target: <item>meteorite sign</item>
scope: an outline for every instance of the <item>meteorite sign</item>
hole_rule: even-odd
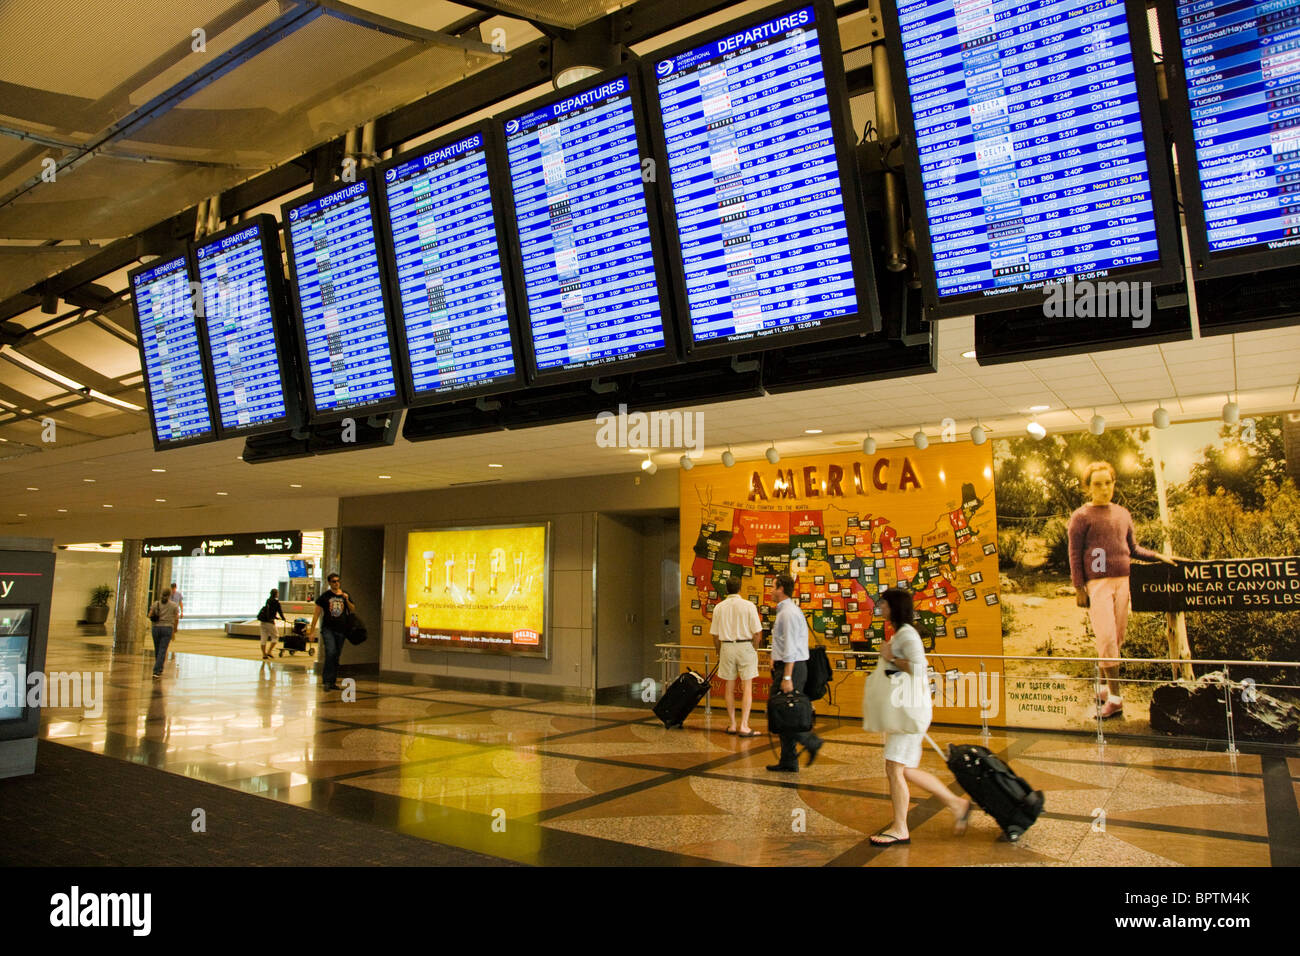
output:
[[[1219,559],[1200,561],[1181,561],[1174,567],[1162,564],[1132,564],[1130,579],[1133,611],[1165,612],[1219,610],[1242,611],[1300,611],[1300,556]]]

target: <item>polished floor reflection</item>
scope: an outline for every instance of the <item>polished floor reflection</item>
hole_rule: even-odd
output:
[[[992,819],[977,812],[965,837],[951,835],[951,817],[922,793],[912,796],[912,845],[880,850],[866,840],[890,819],[880,741],[848,720],[819,729],[828,742],[817,763],[794,778],[765,771],[772,758],[767,737],[746,741],[724,734],[725,714],[697,712],[686,730],[665,731],[645,709],[502,696],[361,679],[353,702],[321,691],[311,668],[181,651],[169,660],[163,681],[150,681],[151,654],[114,655],[103,642],[67,637],[52,640],[46,670],[102,671],[106,690],[98,712],[46,709],[42,736],[62,744],[501,858],[540,864],[941,865],[1294,865],[1300,862],[1300,758],[1242,755],[1233,760],[1221,752],[1112,742],[1100,750],[1092,739],[1020,732],[995,733],[987,744],[1047,795],[1047,812],[1017,846],[1002,840]],[[935,731],[936,740],[979,742],[975,731]],[[925,766],[948,778],[936,755],[927,752]]]

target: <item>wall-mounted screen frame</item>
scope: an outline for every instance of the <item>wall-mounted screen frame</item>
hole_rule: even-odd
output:
[[[965,157],[931,158],[926,164],[926,175],[952,170],[933,189],[956,189],[958,178],[970,179],[975,190],[990,197],[983,200],[985,211],[994,203],[1002,216],[991,240],[985,215],[977,220],[985,243],[996,243],[1004,275],[969,282],[940,297],[931,222],[940,198],[959,202],[956,196],[936,197],[928,209],[912,89],[923,81],[933,84],[938,78],[934,69],[916,78],[910,77],[905,61],[900,9],[909,25],[926,1],[943,10],[957,5],[953,0],[880,0],[896,104],[918,262],[926,303],[926,317],[932,319],[1041,306],[1045,298],[1044,285],[1088,279],[1123,280],[1163,285],[1179,281],[1183,272],[1174,198],[1169,173],[1169,155],[1165,144],[1145,7],[1141,0],[1042,0],[1036,3],[1020,3],[1010,0],[962,4],[963,16],[971,39],[961,41],[963,52],[981,62],[963,65],[963,84],[974,83],[979,96],[980,127],[991,145],[971,148]],[[1147,190],[1131,190],[1133,198],[1126,201],[1138,218],[1128,223],[1129,214],[1106,226],[1132,235],[1112,236],[1101,241],[1133,245],[1136,251],[1156,258],[1129,266],[1083,269],[1076,257],[1093,251],[1084,243],[1069,245],[1084,216],[1100,219],[1087,201],[1068,206],[1069,198],[1089,196],[1092,191],[1079,183],[1068,188],[1049,184],[1118,167],[1111,166],[1088,169],[1087,155],[1068,147],[1057,155],[1041,149],[1052,145],[1047,134],[1025,138],[1030,152],[1018,157],[1013,150],[1017,124],[1031,124],[1025,128],[1057,126],[1062,142],[1083,128],[1078,117],[1061,115],[1077,107],[1064,107],[1048,125],[1047,114],[1030,118],[1034,109],[1053,109],[1060,100],[1047,100],[1066,93],[1073,78],[1068,70],[1052,70],[1056,64],[1068,62],[1068,50],[1049,53],[1047,64],[1027,60],[1043,77],[1020,82],[1023,65],[1004,52],[996,40],[1020,37],[1017,54],[1039,56],[1027,46],[1055,37],[1058,25],[1071,19],[1070,10],[1081,10],[1095,19],[1113,15],[1114,8],[1122,8],[1125,29],[1119,43],[1128,42],[1129,56],[1120,51],[1104,69],[1109,74],[1101,80],[1089,80],[1082,87],[1086,96],[1100,99],[1108,118],[1095,122],[1118,123],[1116,138],[1125,142],[1108,147],[1115,155],[1095,161],[1128,165],[1135,156],[1145,161]],[[970,88],[967,84],[966,111],[926,134],[937,137],[952,131],[951,139],[936,141],[955,151],[960,145],[961,127],[970,121]],[[1033,275],[1033,255],[1053,257],[1056,240],[1061,240],[1061,260],[1073,263],[1046,270],[1051,274],[1025,281],[1013,281],[1018,274]],[[1046,196],[1059,190],[1060,207],[1018,214],[1024,196]],[[1013,21],[1000,31],[991,30],[1000,13],[1009,10],[1051,21],[1047,25]],[[959,230],[943,241],[958,245],[944,253],[961,253],[960,242],[977,247],[982,236]],[[1106,98],[1109,87],[1090,89],[1105,83],[1120,91],[1131,72],[1136,110],[1130,108],[1122,91]],[[921,111],[927,118],[938,117],[941,103]],[[1136,121],[1141,129],[1123,132],[1125,110],[1130,123]],[[995,90],[981,78],[985,73],[1003,85]],[[1064,225],[1045,229],[1047,213]],[[1001,278],[1001,289],[978,287]],[[1143,194],[1150,200],[1150,224],[1144,209]],[[1084,66],[1086,76],[1096,70],[1096,62]],[[1008,99],[1026,93],[1024,104]],[[1114,47],[1116,38],[1107,36],[1102,42]],[[1059,28],[1062,46],[1068,24]],[[1133,135],[1140,137],[1141,148],[1131,143]],[[1053,20],[1059,5],[1063,20]],[[1034,175],[1022,178],[1023,170],[1034,170]],[[1027,91],[1043,93],[1041,98],[1027,95]],[[1024,119],[1011,118],[1024,109]],[[1100,259],[1087,261],[1099,267]],[[1120,190],[1127,182],[1110,187]],[[1078,26],[1068,28],[1083,35]],[[1076,250],[1067,258],[1065,249]]]
[[[665,160],[661,193],[679,334],[688,358],[732,354],[880,331],[882,323],[859,183],[850,109],[834,7],[828,0],[807,0],[771,6],[655,52],[645,59],[651,129],[657,155]],[[834,297],[822,308],[808,301],[819,287]],[[756,116],[755,101],[769,111],[766,121]],[[814,241],[812,229],[822,230],[827,238]]]
[[[655,175],[649,175],[653,160],[639,71],[626,66],[609,70],[493,118],[502,135],[508,232],[514,273],[520,279],[519,325],[530,381],[549,383],[586,379],[672,364],[679,360]],[[584,293],[624,296],[623,311],[631,322],[641,315],[642,335],[652,342],[639,352],[548,366],[537,354],[558,340],[554,333],[573,323],[584,343],[604,327],[588,319],[589,303]],[[635,153],[622,144],[615,166],[592,163],[589,151],[601,146],[562,124],[561,117],[582,114],[597,122],[605,109],[628,113],[623,122],[631,124]],[[610,270],[601,263],[621,254],[638,257],[620,288],[590,285],[591,278]],[[526,169],[553,194],[534,200],[516,180],[511,168]],[[615,201],[627,206],[616,233],[626,236],[623,250],[610,247],[615,221],[605,213]],[[544,146],[539,132],[538,162],[525,162],[525,138],[533,129],[549,130]],[[584,259],[580,228],[591,234],[606,234],[606,245]],[[572,172],[576,183],[591,187],[575,202],[568,194],[566,174]],[[536,325],[549,326],[548,339],[539,342]],[[530,216],[528,228],[521,231],[520,215]],[[611,200],[614,183],[625,195]],[[544,213],[550,223],[537,222]]]
[[[283,270],[278,223],[272,215],[262,214],[236,224],[190,245],[190,271],[200,290],[194,301],[199,305],[198,325],[211,378],[216,427],[220,438],[244,437],[299,427],[302,423],[302,392]],[[243,281],[221,282],[214,290],[211,276],[205,277],[214,263],[230,260],[229,267],[244,275]],[[238,368],[242,359],[253,363],[243,375]],[[257,413],[258,407],[267,405],[275,414]],[[251,412],[249,422],[239,423],[238,416]],[[214,327],[221,320],[226,328]]]

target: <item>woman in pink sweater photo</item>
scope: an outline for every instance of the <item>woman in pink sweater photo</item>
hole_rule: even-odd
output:
[[[1116,472],[1109,463],[1097,461],[1088,465],[1083,474],[1083,487],[1089,500],[1072,514],[1068,526],[1069,556],[1072,582],[1076,590],[1078,606],[1088,608],[1102,674],[1097,703],[1101,718],[1122,717],[1122,699],[1119,686],[1119,649],[1124,639],[1130,608],[1129,574],[1132,557],[1176,565],[1175,559],[1141,546],[1136,541],[1132,516],[1125,507],[1113,503]]]

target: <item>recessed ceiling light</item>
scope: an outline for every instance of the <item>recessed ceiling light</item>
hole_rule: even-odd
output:
[[[228,496],[228,492],[220,491],[215,493],[219,496]]]
[[[382,474],[377,476],[380,479],[391,479],[391,475],[386,475]]]
[[[40,489],[39,488],[32,486],[27,486],[26,490],[31,491],[37,491]]]
[[[166,469],[162,468],[153,468],[152,471],[156,473],[165,473]]]
[[[155,502],[161,503],[165,503],[166,499],[161,498],[157,498],[156,497]]]
[[[490,468],[502,468],[504,465],[497,463],[489,463],[488,466]]]
[[[967,359],[972,359],[977,357],[977,353],[976,350],[968,350],[961,353],[961,357]]]
[[[104,504],[102,507],[111,509],[114,506],[111,504]]]
[[[300,484],[292,484],[291,482],[290,487],[293,488],[300,488],[303,486]]]
[[[1030,411],[1034,413],[1042,412],[1050,409],[1050,405],[1044,405],[1040,404],[1038,405],[1034,405],[1030,407]]]
[[[94,483],[96,480],[92,478],[83,478],[83,481],[89,483]]]
[[[805,434],[813,435],[822,434],[824,430],[820,429],[810,428],[805,430]]]
[[[60,508],[56,510],[60,513],[66,513],[68,509],[62,508]]]
[[[20,517],[25,517],[28,515],[25,513],[18,513],[17,516]]]

